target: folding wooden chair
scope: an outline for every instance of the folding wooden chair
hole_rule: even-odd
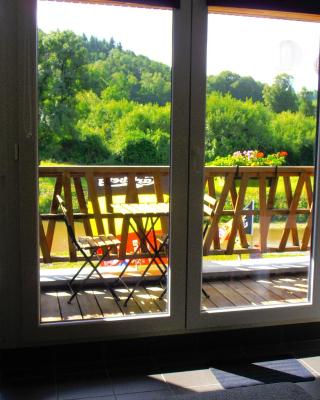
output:
[[[205,222],[206,220],[203,230],[203,239],[204,239],[208,228],[211,224],[213,215],[214,215],[215,207],[217,201],[211,196],[207,194],[204,194],[203,205],[203,211]],[[210,298],[210,296],[202,287],[202,292],[206,298]]]
[[[68,302],[71,303],[75,296],[82,290],[86,283],[95,272],[105,285],[110,291],[115,300],[119,302],[119,298],[114,291],[111,285],[106,285],[105,281],[98,268],[105,259],[109,258],[111,253],[118,254],[118,246],[120,245],[120,241],[112,234],[106,235],[100,235],[95,237],[87,236],[81,236],[77,239],[74,231],[69,221],[67,210],[61,197],[57,195],[57,199],[62,212],[64,221],[67,229],[68,234],[76,250],[80,252],[84,258],[84,262],[80,268],[68,283],[70,289],[72,294]],[[76,288],[74,284],[76,279],[82,271],[88,264],[92,267],[92,271],[88,274]],[[97,253],[102,249],[102,255]],[[94,258],[99,260],[94,264]]]
[[[215,207],[217,200],[215,199],[211,196],[207,194],[204,194],[203,206],[203,210],[204,218],[206,222],[203,231],[203,238],[204,240],[207,231],[212,221],[212,217],[214,216]]]
[[[211,220],[214,214],[216,199],[206,194],[204,196],[203,209],[203,213],[206,220],[206,222],[203,231],[203,238],[204,238],[207,230],[211,222]],[[166,254],[167,252],[167,257],[169,257],[169,242],[167,236],[162,236],[164,237],[157,237],[157,239],[160,243],[161,246],[165,246]],[[210,297],[208,293],[202,287],[202,292],[204,296],[208,298]],[[167,287],[166,287],[161,294],[159,298],[162,299],[166,293],[167,291]],[[165,276],[162,274],[161,279]],[[165,240],[164,242],[164,238],[166,238]]]

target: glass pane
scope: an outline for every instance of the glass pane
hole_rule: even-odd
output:
[[[139,317],[146,314],[155,316],[168,311],[166,279],[168,270],[169,194],[169,165],[171,101],[172,12],[165,10],[91,5],[46,1],[38,1],[39,151],[40,270],[41,290],[41,319],[43,323],[86,319]]]
[[[201,308],[203,312],[225,309],[256,307],[277,307],[309,301],[310,253],[312,218],[312,200],[314,185],[314,163],[318,75],[317,70],[320,30],[320,25],[316,23],[209,14],[207,62],[207,87],[203,243],[202,286],[202,301]]]

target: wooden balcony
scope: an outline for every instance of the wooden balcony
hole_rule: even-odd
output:
[[[302,265],[299,260],[308,259],[312,225],[313,179],[313,167],[296,166],[292,167],[205,167],[204,172],[204,191],[217,200],[211,218],[210,224],[203,241],[203,287],[210,295],[209,299],[203,297],[202,309],[275,305],[306,301],[307,296],[309,265],[307,261]],[[40,197],[43,193],[42,186],[52,188],[48,196],[51,204],[40,216],[40,246],[42,267],[40,273],[42,283],[41,304],[41,318],[43,322],[50,322],[96,318],[108,318],[145,313],[159,313],[167,311],[166,298],[159,300],[160,287],[151,270],[149,282],[140,288],[126,308],[116,303],[110,294],[97,287],[91,287],[79,293],[72,305],[67,304],[69,294],[65,284],[69,277],[59,269],[47,270],[46,264],[61,262],[75,262],[80,260],[63,226],[55,195],[61,194],[65,201],[71,222],[76,231],[86,235],[114,233],[121,241],[119,256],[126,259],[132,257],[132,233],[129,228],[112,210],[111,203],[169,202],[169,167],[60,166],[56,167],[39,167]],[[254,217],[254,235],[248,234],[244,222],[244,217]],[[168,218],[162,217],[158,224],[159,233],[169,232]],[[237,261],[231,257],[241,257],[248,261],[248,265],[237,267]],[[227,223],[230,231],[226,238],[220,235],[220,230]],[[283,257],[291,254],[292,262],[284,266]],[[253,209],[247,209],[246,205],[252,200],[256,201]],[[62,243],[62,248],[54,248],[57,237]],[[272,267],[266,263],[265,256],[270,257],[273,263]],[[252,261],[254,265],[250,267],[250,261],[255,255],[261,257]],[[125,295],[122,288],[118,287],[120,297]],[[223,257],[230,261],[218,261]],[[273,235],[276,227],[277,235]]]
[[[211,167],[204,168],[204,182],[207,193],[217,199],[214,215],[203,244],[204,255],[220,254],[278,253],[309,250],[312,221],[313,183],[313,167],[294,166],[296,167]],[[56,194],[62,194],[68,210],[71,223],[80,222],[86,235],[112,233],[121,237],[120,255],[127,258],[128,225],[123,223],[118,230],[116,223],[116,218],[110,205],[120,198],[123,203],[156,202],[169,201],[169,167],[91,166],[61,166],[57,167],[39,167],[40,189],[42,181],[51,182],[52,188],[50,210],[40,215],[40,245],[43,263],[66,260],[77,261],[76,251],[69,240],[64,257],[53,254],[52,247],[57,221],[61,220],[56,199]],[[248,241],[244,228],[242,217],[254,215],[258,225],[259,241],[252,247]],[[285,220],[278,245],[269,245],[267,240],[272,219],[281,218]],[[232,220],[231,232],[227,242],[222,243],[219,234],[219,228],[225,219]],[[244,207],[253,197],[257,199],[254,210],[249,210]],[[162,218],[160,230],[167,232],[168,226],[166,218]],[[298,232],[297,218],[303,219]],[[291,244],[289,240],[290,234],[292,238]],[[67,231],[64,237],[67,241]]]
[[[158,284],[148,284],[139,288],[125,308],[122,303],[116,303],[110,292],[103,289],[90,289],[80,292],[71,304],[67,302],[71,293],[66,290],[44,290],[41,295],[41,322],[58,322],[76,320],[111,318],[168,312],[166,298],[158,299],[163,289]],[[227,279],[204,282],[203,287],[210,297],[202,296],[202,311],[212,309],[256,306],[260,307],[299,303],[307,301],[308,285],[307,274],[292,274],[234,279]],[[122,300],[127,296],[126,290],[120,288],[115,290]]]

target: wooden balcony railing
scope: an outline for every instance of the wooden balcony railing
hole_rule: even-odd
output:
[[[217,199],[210,226],[206,233],[203,244],[203,254],[230,254],[239,253],[305,251],[309,249],[311,233],[313,192],[313,167],[305,166],[286,167],[205,167],[205,190],[213,197]],[[56,194],[62,194],[69,213],[69,219],[73,225],[75,220],[82,222],[86,235],[112,233],[121,236],[121,244],[120,253],[122,257],[131,256],[126,253],[129,228],[127,223],[121,223],[120,233],[116,231],[116,215],[112,213],[111,204],[116,202],[116,196],[121,196],[121,202],[132,203],[148,201],[162,202],[169,198],[169,168],[161,166],[57,166],[53,167],[39,167],[39,180],[49,180],[52,188],[50,212],[40,214],[40,245],[43,261],[65,260],[66,257],[52,256],[52,247],[56,224],[60,219]],[[258,245],[250,247],[242,218],[246,215],[254,215],[259,228],[260,237]],[[278,246],[268,246],[268,234],[272,219],[281,217],[284,221]],[[219,230],[226,220],[232,221],[228,240],[222,242]],[[75,249],[69,240],[67,258],[71,261],[77,260]],[[256,201],[255,210],[249,210],[244,207],[254,197]],[[161,231],[168,231],[168,221],[165,217],[161,219]],[[297,223],[297,216],[302,219],[302,233],[299,238]],[[288,242],[291,233],[292,243]]]

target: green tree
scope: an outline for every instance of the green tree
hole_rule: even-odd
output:
[[[76,108],[78,112],[79,118],[77,122],[76,127],[79,132],[80,137],[84,138],[84,137],[92,135],[100,136],[105,142],[107,144],[112,137],[116,126],[121,118],[132,110],[136,105],[136,104],[125,99],[119,100],[110,100],[107,96],[105,97],[103,92],[100,98],[91,91],[84,91],[77,94],[77,103]]]
[[[84,66],[88,61],[88,50],[84,47],[82,39],[71,31],[55,32],[48,34],[39,31],[38,41],[39,45],[38,74],[39,96],[39,144],[41,156],[49,157],[54,152],[59,151],[59,144],[62,138],[73,139],[78,135],[75,129],[75,95],[82,87],[81,85],[84,80],[85,71]]]
[[[218,93],[211,93],[207,99],[207,120],[206,133],[205,156],[207,163],[213,160],[218,156],[225,156],[239,150],[240,151],[252,149],[258,149],[262,151],[269,152],[274,150],[274,145],[270,139],[271,135],[270,124],[272,113],[266,109],[262,103],[254,103],[252,100],[242,101],[235,99],[229,94],[224,96]]]
[[[263,101],[263,92],[264,84],[260,82],[256,81],[251,77],[239,77],[241,78],[232,83],[230,92],[232,96],[236,98],[244,101],[247,99],[252,99],[252,101]]]
[[[133,132],[128,136],[124,137],[124,139],[121,144],[121,146],[115,155],[115,159],[121,164],[130,165],[150,165],[154,164],[157,157],[157,151],[155,146],[151,139],[147,137],[141,132],[137,131],[138,132]]]
[[[300,112],[307,116],[316,116],[316,107],[317,97],[315,92],[313,91],[308,91],[304,86],[299,93],[298,96],[299,108],[299,112]]]
[[[94,62],[99,60],[103,60],[107,58],[109,54],[112,49],[117,48],[121,49],[121,45],[120,43],[116,43],[112,37],[109,42],[104,39],[102,39],[102,40],[92,36],[88,39],[85,34],[82,37],[84,45],[87,48],[89,56],[89,62]]]
[[[275,115],[271,122],[271,127],[273,136],[278,146],[278,150],[284,150],[288,152],[288,156],[287,160],[290,165],[313,165],[314,161],[315,136],[316,130],[316,122],[315,118],[305,116],[301,113],[284,112]]]
[[[163,105],[170,101],[171,97],[171,72],[169,67],[163,64],[151,60],[143,56],[136,56],[132,51],[123,51],[117,48],[111,50],[108,57],[104,60],[99,60],[94,63],[87,66],[88,76],[87,89],[93,90],[98,94],[110,86],[110,93],[109,97],[114,99],[125,98],[141,103],[156,103]]]
[[[294,112],[298,111],[298,98],[292,85],[293,77],[287,74],[283,73],[276,76],[274,82],[271,86],[265,85],[263,92],[263,98],[266,105],[274,112],[279,113],[285,111],[290,111]]]
[[[115,125],[114,131],[110,143],[110,147],[115,154],[122,154],[123,150],[133,137],[140,138],[139,140],[143,137],[152,143],[156,152],[152,157],[152,164],[167,164],[169,161],[170,137],[170,105],[162,106],[151,104],[136,104],[132,110],[124,115]],[[141,147],[136,150],[140,155],[138,163],[139,165],[148,163],[150,159],[150,155],[145,152],[145,147]]]
[[[207,80],[207,90],[208,94],[212,92],[219,92],[223,94],[231,93],[231,85],[236,82],[240,79],[240,75],[237,74],[230,71],[222,71],[221,73],[216,76],[209,76]]]
[[[59,161],[66,162],[70,162],[80,164],[89,164],[102,165],[111,164],[113,160],[112,155],[109,150],[106,144],[100,136],[96,135],[91,135],[83,138],[69,139],[65,139],[61,140],[60,145],[61,150],[59,157]]]
[[[236,98],[244,101],[251,98],[254,101],[262,101],[263,97],[262,94],[264,85],[260,82],[256,81],[251,77],[242,77],[238,74],[234,73],[230,71],[224,71],[216,76],[209,76],[207,80],[207,93],[209,94],[212,92],[220,92],[221,94],[225,94],[229,93]]]
[[[60,161],[79,162],[87,160],[91,163],[97,161],[109,164],[113,159],[110,150],[117,140],[115,135],[123,136],[128,143],[129,136],[137,130],[150,140],[157,153],[157,157],[153,157],[154,162],[163,163],[168,161],[169,125],[170,106],[165,104],[171,100],[171,72],[168,66],[151,60],[143,56],[136,56],[132,51],[123,51],[121,46],[112,39],[108,42],[94,37],[79,36],[69,31],[46,33],[39,31],[39,138],[40,158]],[[150,104],[143,112],[150,113],[149,123],[142,124],[143,119],[130,123],[123,117],[138,107],[138,103],[146,104],[151,102],[155,107]],[[119,131],[121,124],[127,125],[128,133]],[[93,147],[96,158],[92,158],[89,146]],[[141,162],[148,156],[140,152]],[[159,108],[156,104],[164,106]]]

